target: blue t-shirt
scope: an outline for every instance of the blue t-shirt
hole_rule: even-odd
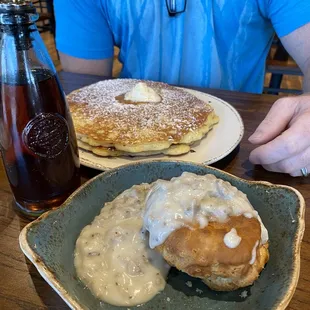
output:
[[[72,56],[85,59],[103,59],[112,57],[114,44],[120,48],[119,60],[123,65],[121,77],[146,79],[187,86],[198,86],[252,92],[262,92],[265,69],[265,62],[275,31],[279,37],[286,35],[310,21],[310,0],[187,0],[186,11],[173,17],[169,16],[166,5],[166,0],[54,0],[56,19],[56,43],[59,51]],[[181,4],[186,0],[175,0]]]

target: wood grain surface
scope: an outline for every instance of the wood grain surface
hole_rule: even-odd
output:
[[[0,163],[0,289],[0,310],[31,309],[69,309],[66,305],[41,277],[33,266],[25,257],[19,247],[18,238],[20,231],[28,222],[18,217],[11,208],[13,199],[1,160]],[[303,310],[310,309],[310,215],[309,211],[310,195],[310,178],[293,178],[282,174],[270,173],[259,167],[254,167],[248,160],[249,153],[254,148],[247,140],[250,135],[265,115],[277,97],[270,95],[260,95],[196,88],[201,91],[210,93],[227,101],[235,107],[242,116],[245,126],[245,135],[238,149],[233,152],[229,157],[213,165],[240,177],[251,180],[262,180],[292,186],[302,193],[307,202],[306,219],[306,227],[301,254],[301,271],[299,283],[294,296],[288,308],[292,310]],[[85,85],[98,81],[100,77],[87,76],[61,72],[60,79],[66,93]],[[96,175],[98,171],[82,168],[83,179],[86,180]]]

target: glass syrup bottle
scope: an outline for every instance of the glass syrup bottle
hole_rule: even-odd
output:
[[[35,218],[48,210],[56,208],[80,185],[79,161],[77,143],[73,124],[64,93],[60,85],[55,69],[35,24],[38,17],[36,10],[31,1],[21,0],[5,0],[0,2],[0,28],[1,32],[0,51],[0,149],[8,180],[15,198],[15,206],[17,211],[28,218]]]

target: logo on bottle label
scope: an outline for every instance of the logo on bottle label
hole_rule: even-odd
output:
[[[61,116],[56,114],[46,113],[41,113],[29,122],[26,126],[23,131],[23,140],[25,145],[34,153],[38,156],[50,159],[54,158],[61,154],[66,148],[69,142],[69,132],[68,125],[65,119]]]

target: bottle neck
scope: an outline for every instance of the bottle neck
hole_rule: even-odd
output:
[[[42,39],[35,24],[29,24],[1,25],[1,29],[2,35],[0,43],[0,67],[1,71],[0,74],[2,82],[22,83],[19,81],[27,81],[28,84],[36,79],[41,75],[37,72],[43,71],[45,75],[54,75],[56,72],[55,68]]]
[[[26,0],[16,0],[12,1],[8,1],[0,4],[0,31],[2,34],[2,36],[14,36],[16,43],[16,48],[20,50],[29,50],[32,46],[31,33],[37,31],[37,28],[35,24],[39,17],[35,9],[30,1]]]
[[[27,50],[31,49],[33,46],[33,33],[38,31],[35,24],[31,23],[32,24],[22,24],[6,25],[2,25],[0,26],[0,30],[2,34],[2,40],[8,39],[11,38],[14,42],[16,50],[20,51]]]

